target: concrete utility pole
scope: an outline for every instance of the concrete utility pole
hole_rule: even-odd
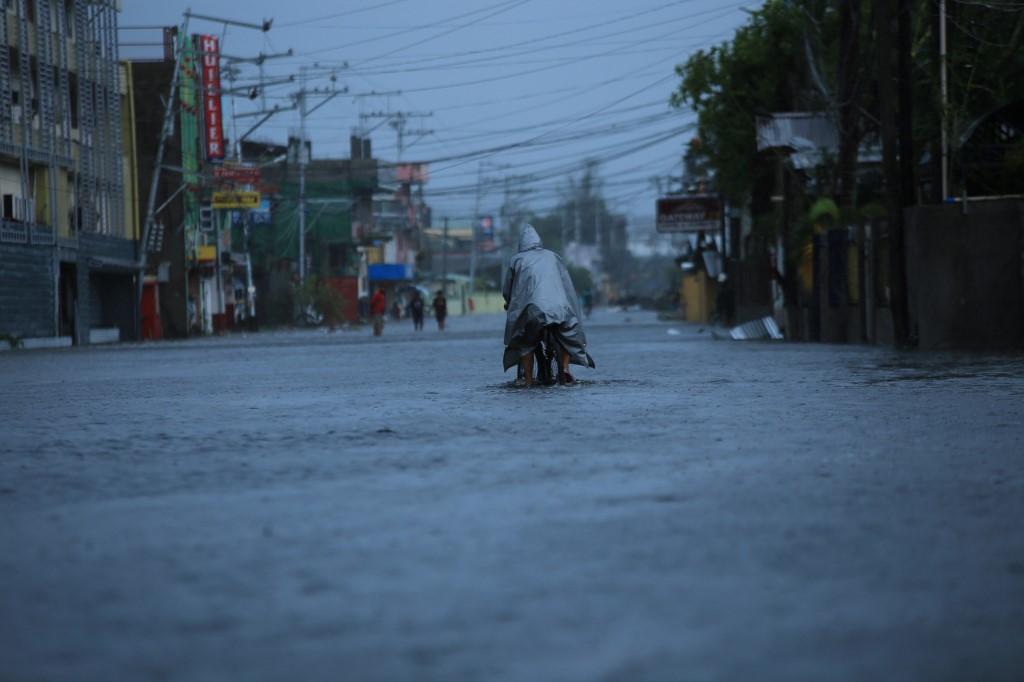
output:
[[[156,199],[167,143],[174,131],[174,111],[180,79],[181,63],[185,51],[184,47],[190,39],[188,30],[191,18],[219,24],[259,30],[265,33],[271,29],[272,20],[265,20],[259,24],[197,14],[186,9],[179,33],[179,42],[168,96],[164,104],[163,121],[147,201],[146,215],[143,221],[137,266],[138,270],[136,292],[136,309],[140,311],[144,285],[145,271],[148,258],[148,244],[157,212]],[[136,314],[136,336],[140,334],[140,316]],[[165,202],[161,209],[169,202]]]
[[[293,56],[293,50],[289,48],[286,52],[267,54],[262,52],[254,57],[246,57],[221,55],[222,60],[228,65],[226,70],[229,76],[229,82],[232,86],[227,90],[222,90],[222,94],[230,94],[232,98],[232,126],[233,150],[235,160],[241,160],[240,147],[241,142],[272,115],[282,110],[276,107],[268,112],[266,106],[265,92],[268,86],[287,83],[294,80],[293,76],[269,80],[265,79],[263,66],[266,60]],[[236,65],[241,63],[256,64],[259,69],[259,77],[256,83],[244,86],[236,89],[234,84],[238,73]],[[235,97],[239,94],[246,94],[250,100],[259,95],[261,103],[260,111],[241,114],[236,114],[235,107]],[[237,132],[237,119],[242,117],[266,115],[264,119],[240,137]]]
[[[469,288],[469,297],[472,298],[475,292],[475,281],[477,265],[478,237],[478,231],[481,219],[480,210],[482,187],[482,161],[478,165],[478,172],[473,217],[471,251],[470,257]]]
[[[510,164],[504,164],[482,161],[478,162],[478,173],[475,197],[474,220],[472,231],[472,247],[470,263],[470,272],[469,295],[471,299],[475,292],[475,281],[478,259],[478,232],[480,228],[482,217],[480,208],[484,187],[492,182],[492,178],[486,178],[482,175],[484,166],[494,169],[504,169],[511,168]],[[491,227],[493,231],[493,222]]]
[[[449,224],[449,219],[446,215],[444,221],[442,247],[442,288],[447,298],[447,287],[448,275],[447,258],[448,246]]]
[[[145,284],[145,267],[149,251],[150,235],[157,218],[157,189],[160,185],[160,172],[164,165],[164,155],[167,151],[167,141],[174,133],[174,103],[178,90],[178,82],[181,78],[181,58],[185,51],[182,46],[188,39],[188,14],[186,11],[181,24],[178,52],[174,57],[174,72],[171,76],[171,86],[164,104],[164,122],[160,129],[160,140],[157,144],[157,157],[153,163],[153,176],[150,180],[150,194],[145,201],[145,217],[142,223],[142,233],[138,253],[138,272],[135,276],[135,310],[142,310],[142,290]],[[141,336],[141,314],[135,314],[135,337]]]
[[[300,122],[298,159],[299,165],[299,202],[298,255],[299,265],[298,270],[300,285],[305,279],[305,246],[306,224],[306,184],[305,173],[309,158],[306,141],[306,118],[312,113],[339,95],[347,92],[347,88],[339,90],[333,88],[335,76],[331,75],[332,88],[328,90],[317,88],[311,90],[306,87],[308,67],[302,66],[300,70],[300,89],[294,96],[299,112]],[[307,97],[311,94],[324,94],[326,98],[311,109],[308,108]],[[315,63],[312,68],[319,68]]]
[[[407,129],[408,120],[412,118],[425,118],[433,116],[433,112],[404,112],[377,111],[360,114],[362,120],[378,118],[384,121],[397,132],[397,160],[401,161],[405,146],[405,136],[414,135],[422,136],[432,134],[434,130],[422,129]]]
[[[306,107],[306,94],[305,67],[301,67],[300,72],[300,89],[298,95],[298,102],[300,121],[298,160],[299,164],[299,202],[298,267],[300,284],[304,283],[305,275],[305,249],[306,215],[305,172],[307,160],[305,133],[305,122],[307,114]]]

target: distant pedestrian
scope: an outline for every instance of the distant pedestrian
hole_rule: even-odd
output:
[[[412,300],[409,305],[409,312],[414,324],[414,330],[419,331],[423,330],[424,314],[424,303],[421,294],[417,290],[413,295]]]
[[[381,336],[384,325],[384,320],[387,309],[386,296],[382,288],[378,288],[371,298],[370,305],[370,310],[373,320],[373,332],[374,336]]]
[[[439,290],[436,295],[433,301],[433,308],[439,331],[444,331],[445,327],[445,320],[447,316],[447,304],[443,290]]]

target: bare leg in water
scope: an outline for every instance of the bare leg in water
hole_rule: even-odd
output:
[[[534,366],[534,354],[531,352],[520,359],[520,367],[522,372],[526,387],[531,387],[533,382]]]
[[[521,358],[519,362],[520,371],[526,387],[531,387],[534,379],[534,369],[535,359],[533,353],[529,353]],[[568,352],[562,350],[559,360],[559,378],[561,383],[570,384],[575,381],[569,371],[570,357]]]
[[[560,368],[559,377],[560,383],[569,384],[573,383],[576,381],[569,372],[570,358],[569,353],[563,350],[560,357]]]

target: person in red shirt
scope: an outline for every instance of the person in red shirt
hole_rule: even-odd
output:
[[[373,320],[373,332],[374,336],[381,336],[384,325],[384,318],[387,308],[386,296],[382,288],[378,288],[371,298],[370,305],[370,310]]]

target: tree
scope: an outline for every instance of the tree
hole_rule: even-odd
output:
[[[751,161],[757,156],[756,135],[756,117],[774,112],[799,109],[816,110],[822,107],[821,97],[807,86],[807,71],[802,47],[806,28],[804,10],[813,3],[805,0],[790,3],[777,0],[768,0],[761,9],[750,12],[750,20],[736,32],[732,40],[694,54],[675,70],[682,80],[671,98],[672,105],[678,107],[689,106],[698,114],[698,135],[702,153],[714,175],[717,188],[731,199],[739,201],[746,199],[753,190],[759,167]]]

